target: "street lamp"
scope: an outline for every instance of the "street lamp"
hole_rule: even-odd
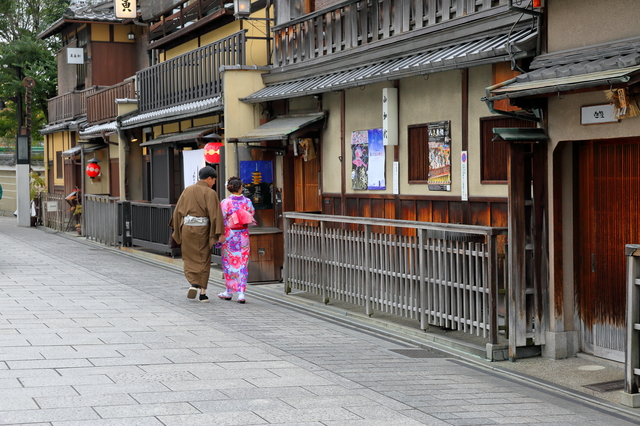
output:
[[[251,0],[233,0],[234,10],[234,17],[237,19],[248,19],[250,15]]]

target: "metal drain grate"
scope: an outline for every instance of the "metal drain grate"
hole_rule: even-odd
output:
[[[583,387],[599,392],[606,392],[620,390],[624,389],[624,380],[617,380],[613,381],[598,383],[587,385],[583,385]]]
[[[419,348],[417,349],[390,349],[390,351],[411,358],[440,358],[444,357],[444,354],[433,350]]]

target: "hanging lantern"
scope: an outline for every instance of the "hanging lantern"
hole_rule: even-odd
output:
[[[87,161],[87,163],[86,174],[92,179],[93,179],[99,176],[101,172],[101,168],[98,163],[100,161],[95,158]]]
[[[220,142],[210,142],[205,145],[204,150],[204,158],[207,163],[220,163],[220,149],[224,144]]]

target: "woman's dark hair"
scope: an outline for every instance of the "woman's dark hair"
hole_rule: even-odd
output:
[[[242,186],[242,182],[240,178],[235,176],[228,178],[227,185],[227,190],[232,193],[236,193]]]

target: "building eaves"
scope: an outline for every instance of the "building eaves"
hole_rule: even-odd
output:
[[[105,123],[88,127],[83,130],[79,132],[79,135],[84,138],[100,137],[104,132],[108,133],[117,131],[117,123],[114,121]]]
[[[537,37],[537,32],[527,28],[511,34],[506,30],[503,34],[494,35],[472,41],[453,43],[446,46],[417,53],[342,70],[331,73],[312,76],[307,78],[270,85],[240,100],[249,103],[254,103],[300,96],[313,95],[331,91],[348,89],[375,83],[461,68],[496,62],[508,59],[510,55],[518,54],[522,56],[529,56],[531,52],[521,51],[515,48],[509,52],[508,45],[526,44],[533,38]]]
[[[114,1],[103,1],[95,4],[79,6],[71,6],[64,11],[63,16],[37,36],[40,39],[45,39],[58,33],[69,23],[78,22],[122,23],[127,19],[116,18],[114,10]]]
[[[143,113],[136,114],[125,119],[121,120],[121,129],[128,129],[148,125],[152,125],[173,120],[178,120],[192,117],[196,115],[202,115],[223,110],[224,106],[222,95],[210,98],[171,107]]]
[[[535,58],[530,67],[532,71],[519,75],[513,79],[488,88],[486,100],[495,100],[542,95],[607,86],[622,84],[631,84],[640,74],[640,37],[638,37],[600,45],[543,55]]]

